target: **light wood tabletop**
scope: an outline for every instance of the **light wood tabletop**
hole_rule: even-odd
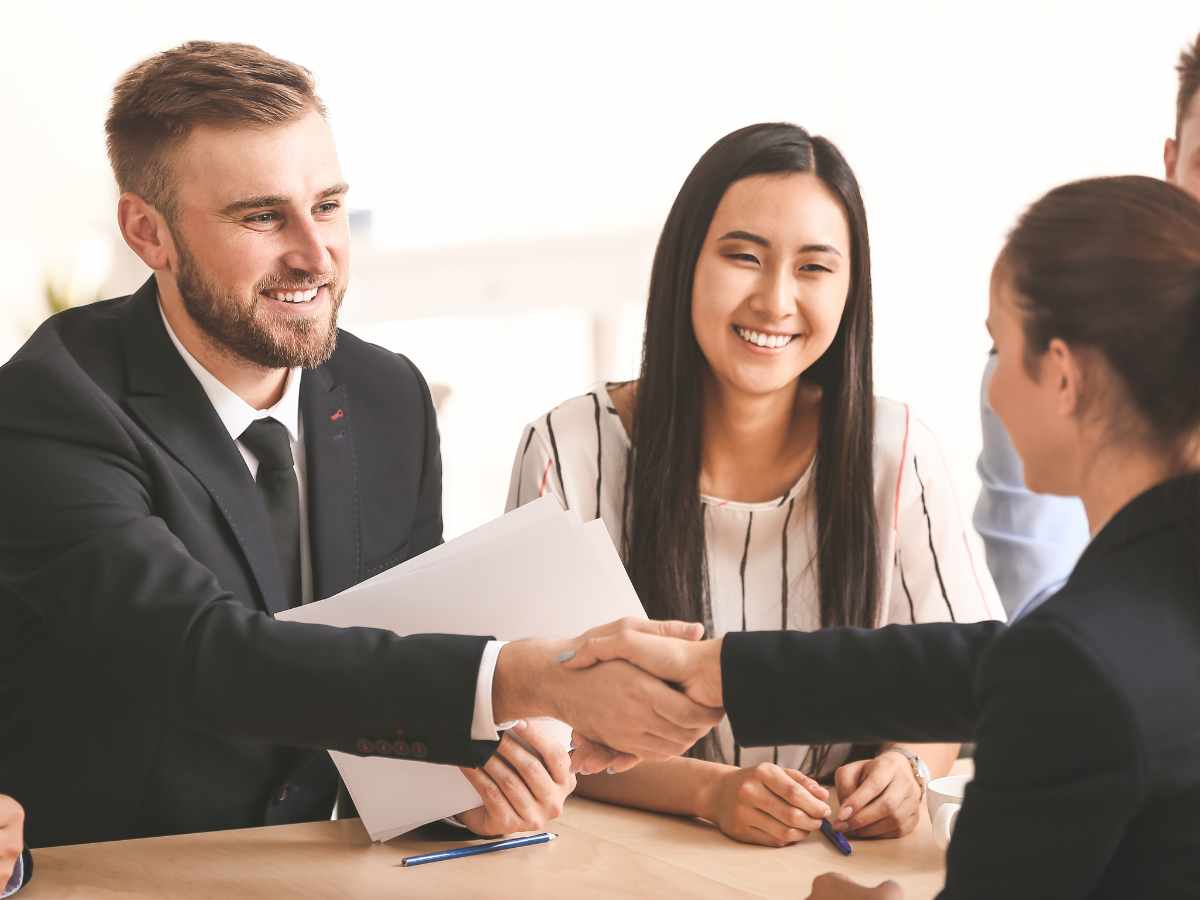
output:
[[[550,844],[411,868],[398,866],[403,857],[452,845],[407,835],[373,846],[357,819],[60,847],[35,850],[35,876],[19,900],[83,898],[272,898],[520,898],[681,897],[697,898],[806,897],[816,876],[832,869],[869,885],[891,877],[904,887],[907,900],[934,898],[944,881],[944,854],[934,843],[926,814],[915,832],[898,840],[854,841],[853,855],[843,858],[819,833],[792,847],[777,849],[738,844],[703,822],[627,809],[572,797],[562,817],[549,827],[560,837]]]

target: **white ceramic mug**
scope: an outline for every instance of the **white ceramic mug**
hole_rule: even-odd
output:
[[[971,781],[971,776],[963,775],[952,775],[931,780],[927,787],[927,803],[935,841],[943,850],[948,847],[956,820],[961,807],[967,784]]]

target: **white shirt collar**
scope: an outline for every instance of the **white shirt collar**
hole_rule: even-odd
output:
[[[167,334],[185,363],[196,377],[221,421],[233,440],[237,441],[248,426],[257,419],[272,417],[284,425],[294,443],[299,443],[299,397],[302,369],[298,367],[289,370],[284,392],[278,402],[267,410],[258,410],[247,403],[200,364],[185,347],[174,332],[163,311],[160,303],[158,308]]]

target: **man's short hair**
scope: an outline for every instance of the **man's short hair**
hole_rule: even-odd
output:
[[[268,126],[286,124],[314,110],[325,116],[325,108],[316,93],[313,77],[308,70],[248,44],[192,41],[144,60],[124,74],[116,85],[106,123],[108,156],[120,191],[138,194],[171,221],[175,212],[170,156],[197,124],[225,126]]]
[[[1179,87],[1177,99],[1176,140],[1180,139],[1182,126],[1192,101],[1200,90],[1200,34],[1198,34],[1194,42],[1182,51],[1177,66],[1179,77]]]

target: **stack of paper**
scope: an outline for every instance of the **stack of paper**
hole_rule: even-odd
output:
[[[555,498],[544,497],[330,598],[280,613],[278,619],[331,625],[387,628],[399,634],[440,633],[491,635],[507,640],[529,637],[569,637],[624,616],[645,614],[602,521],[596,520],[583,525],[574,513],[563,511]],[[372,840],[385,841],[421,825],[480,806],[480,798],[456,767],[330,752]],[[568,726],[554,722],[566,747],[570,732]]]

